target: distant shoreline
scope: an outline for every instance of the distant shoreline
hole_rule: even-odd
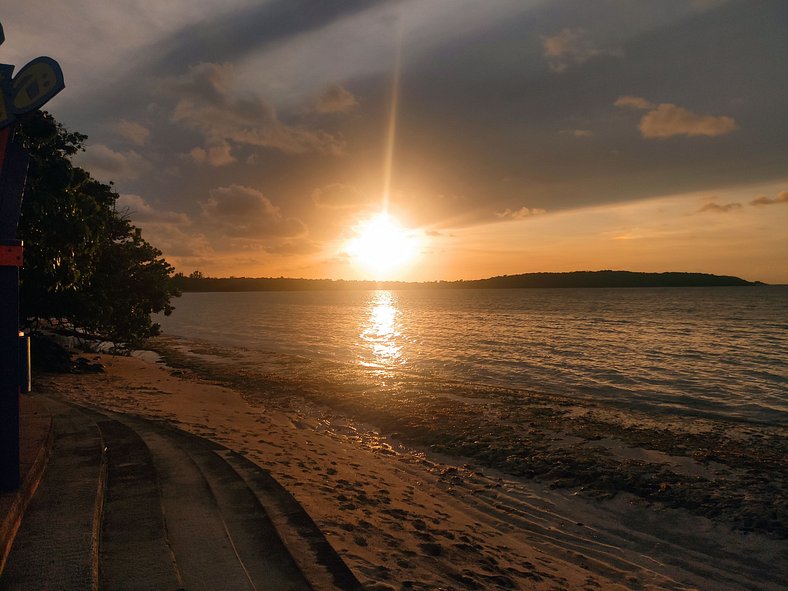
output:
[[[601,288],[674,287],[747,287],[767,285],[760,282],[753,282],[737,277],[698,273],[669,272],[655,273],[604,270],[600,271],[580,271],[560,273],[533,273],[499,276],[484,279],[470,280],[420,282],[286,278],[251,278],[241,277],[217,278],[198,275],[186,276],[178,273],[172,280],[176,288],[183,292],[242,292],[265,291],[329,291],[386,289],[397,290],[430,289],[510,289],[533,288]]]

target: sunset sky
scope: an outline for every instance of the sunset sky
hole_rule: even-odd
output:
[[[446,280],[528,272],[611,269],[708,272],[788,284],[788,3],[783,0],[227,0],[24,1],[0,13],[6,41],[0,48],[0,62],[21,66],[41,54],[60,61],[67,88],[46,107],[70,129],[89,134],[88,149],[77,161],[100,179],[113,181],[131,218],[179,271],[213,275]],[[358,235],[385,203],[413,255],[381,271],[361,260]]]

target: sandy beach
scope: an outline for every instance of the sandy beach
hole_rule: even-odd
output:
[[[434,444],[434,432],[402,422],[397,429],[370,421],[376,416],[359,406],[320,403],[314,392],[298,389],[297,384],[255,373],[255,367],[174,339],[159,339],[155,345],[170,365],[151,353],[125,357],[88,355],[105,366],[106,374],[36,375],[35,392],[54,394],[85,405],[159,419],[237,450],[268,471],[303,505],[357,577],[370,589],[781,589],[788,559],[782,527],[786,496],[772,496],[785,481],[784,456],[775,449],[776,459],[756,449],[733,462],[728,444],[762,440],[765,448],[784,440],[784,431],[745,427],[722,438],[701,420],[688,425],[639,423],[619,410],[584,406],[543,398],[530,400],[532,434],[523,433],[522,446],[533,445],[552,472],[539,472],[537,461],[521,465],[522,470],[499,470],[475,452],[459,457],[456,446]],[[717,487],[720,503],[715,507],[692,504],[706,493],[706,481]],[[753,480],[769,481],[740,493],[738,475],[750,471]],[[726,494],[751,494],[752,504],[733,507]],[[420,410],[419,422],[441,422],[431,406]],[[685,504],[657,500],[679,488]],[[755,473],[771,462],[784,470],[767,476]],[[675,474],[695,483],[694,487],[676,485]],[[683,440],[686,450],[666,453],[668,444],[676,448]],[[642,482],[654,482],[655,491],[645,494]],[[764,518],[767,503],[772,505],[773,519]],[[456,440],[472,452],[458,430]],[[571,435],[565,428],[567,420],[575,426]],[[606,462],[618,467],[605,472]],[[600,478],[609,484],[593,486]]]

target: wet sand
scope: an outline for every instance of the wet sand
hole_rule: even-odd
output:
[[[372,589],[781,589],[788,570],[786,539],[786,429],[673,416],[659,419],[631,412],[558,398],[447,384],[442,392],[419,392],[417,384],[397,384],[397,400],[381,395],[381,386],[336,388],[334,384],[309,382],[307,366],[302,372],[277,373],[275,358],[262,365],[232,352],[171,339],[159,339],[154,344],[170,365],[149,358],[99,357],[108,373],[37,376],[36,391],[58,394],[81,403],[166,421],[235,449],[271,472],[303,505],[359,579]]]

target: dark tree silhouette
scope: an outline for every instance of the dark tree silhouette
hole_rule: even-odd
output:
[[[72,164],[71,157],[82,150],[87,136],[67,130],[48,113],[38,112],[28,117],[17,127],[16,138],[31,154],[18,235],[25,241],[25,260],[21,275],[21,320],[28,326],[35,326],[44,321],[87,338],[110,340],[120,345],[135,345],[145,338],[158,334],[159,326],[151,321],[151,313],[172,313],[171,298],[180,295],[170,279],[173,268],[161,257],[162,253],[143,239],[140,230],[131,224],[125,213],[116,210],[117,195],[112,186],[96,181],[87,171]]]

